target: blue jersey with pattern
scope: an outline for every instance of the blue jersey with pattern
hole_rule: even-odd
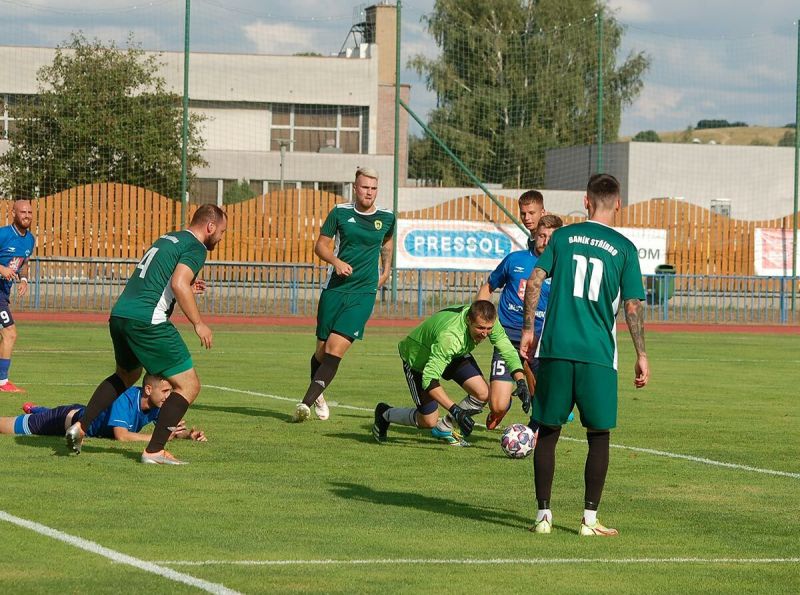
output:
[[[498,305],[498,314],[500,322],[512,342],[520,342],[523,323],[524,297],[527,281],[538,260],[532,250],[519,250],[507,255],[489,276],[488,282],[492,291],[502,288],[501,294]],[[550,278],[543,283],[539,301],[535,315],[534,330],[536,336],[540,336],[544,320],[550,289]]]
[[[138,432],[146,425],[157,420],[160,410],[154,407],[145,412],[141,410],[142,387],[134,386],[129,388],[115,400],[113,404],[99,415],[91,425],[87,433],[89,437],[96,437],[113,438],[113,427],[122,427],[132,432]]]
[[[32,254],[36,240],[30,230],[26,231],[25,235],[21,235],[15,226],[12,224],[6,226],[0,227],[0,265],[8,267],[16,273],[22,268]],[[8,281],[4,279],[0,279],[0,292],[8,296],[13,285],[13,281]]]

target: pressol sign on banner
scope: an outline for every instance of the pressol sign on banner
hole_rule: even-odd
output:
[[[515,225],[501,225],[463,221],[441,220],[418,220],[400,219],[397,224],[398,234],[397,267],[403,269],[432,269],[493,270],[508,253],[527,248],[527,234]],[[653,274],[656,266],[666,262],[666,231],[659,229],[616,228],[637,246],[642,274]]]
[[[473,270],[492,270],[508,253],[526,248],[526,234],[514,225],[494,225],[487,223],[460,221],[430,220],[416,220],[400,219],[398,223],[398,247],[397,264],[398,268],[448,269]]]

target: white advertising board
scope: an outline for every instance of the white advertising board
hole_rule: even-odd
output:
[[[400,219],[397,224],[398,241],[397,266],[402,269],[432,269],[493,270],[508,253],[527,248],[526,234],[515,225],[499,225],[465,221]],[[616,228],[619,232],[629,238],[638,248],[642,274],[653,274],[658,264],[666,263],[666,229]]]
[[[756,228],[754,238],[754,266],[756,275],[763,276],[791,276],[793,267],[792,251],[793,239],[793,230],[789,230],[770,228]]]

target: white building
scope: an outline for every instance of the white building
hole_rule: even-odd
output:
[[[193,202],[218,202],[228,187],[245,180],[257,195],[283,186],[315,188],[349,196],[355,170],[359,165],[376,168],[388,189],[394,173],[394,127],[396,7],[389,5],[377,5],[366,8],[360,43],[337,56],[290,56],[190,53],[189,78],[190,111],[207,117],[202,125],[207,167],[195,172],[197,179],[190,191]],[[7,132],[14,124],[14,102],[20,98],[37,94],[36,71],[52,63],[55,51],[50,48],[0,46],[0,154],[8,149]],[[159,59],[164,65],[161,71],[170,92],[183,95],[183,52],[163,52]],[[400,180],[406,180],[408,116],[403,110],[400,121]],[[407,85],[401,88],[401,96],[407,103],[410,90]]]
[[[767,220],[786,216],[793,212],[794,174],[794,148],[788,147],[739,146],[728,145],[626,142],[603,145],[603,171],[613,174],[620,180],[625,205],[657,198],[678,198],[741,220]],[[564,190],[584,190],[589,176],[597,170],[597,145],[548,150],[546,157],[546,187]]]

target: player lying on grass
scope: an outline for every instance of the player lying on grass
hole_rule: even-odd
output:
[[[499,322],[494,304],[486,300],[479,300],[469,305],[452,306],[434,314],[413,330],[398,346],[407,383],[416,408],[397,408],[381,402],[375,408],[373,435],[380,442],[386,441],[389,423],[433,429],[439,418],[438,409],[440,405],[448,411],[466,437],[471,433],[474,423],[472,415],[479,414],[489,397],[489,388],[471,352],[486,338],[498,349],[509,366],[517,385],[515,393],[522,400],[524,412],[529,412],[530,397],[519,356]],[[441,378],[457,382],[468,394],[458,405],[453,402],[440,384]],[[444,439],[449,437],[448,443],[458,446],[469,445],[451,431],[449,436],[435,436]]]
[[[108,438],[123,441],[149,441],[151,436],[139,432],[143,427],[158,419],[161,407],[173,388],[166,379],[161,376],[145,374],[142,385],[129,388],[95,419],[88,429],[86,436]],[[85,406],[80,404],[64,405],[51,408],[38,406],[32,403],[27,403],[22,407],[26,414],[13,417],[0,417],[0,434],[34,435],[63,435],[66,429],[81,418],[85,410]],[[171,433],[170,439],[177,438],[189,439],[197,441],[208,441],[202,430],[187,427],[182,419]]]

